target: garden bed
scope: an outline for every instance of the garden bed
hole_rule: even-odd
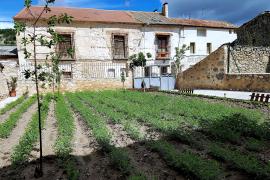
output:
[[[44,179],[169,179],[270,179],[270,125],[262,111],[238,105],[233,106],[217,100],[213,102],[195,97],[187,97],[171,95],[160,93],[146,93],[134,91],[102,91],[100,92],[89,92],[67,93],[58,97],[56,102],[50,99],[50,95],[43,98],[43,113],[42,118],[43,122],[44,154]],[[34,170],[38,163],[38,143],[36,124],[36,110],[31,99],[24,101],[30,105],[26,107],[17,106],[16,111],[20,112],[19,121],[11,121],[10,129],[0,141],[0,179],[34,179]],[[28,119],[22,123],[27,115]]]

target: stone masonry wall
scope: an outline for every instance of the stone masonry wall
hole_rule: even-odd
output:
[[[270,73],[270,47],[256,47],[242,46],[236,45],[238,46],[231,47],[230,53],[229,66],[229,73],[250,73],[248,74],[255,73]]]
[[[227,47],[228,46],[224,45],[217,50],[211,54],[206,58],[191,68],[178,75],[176,87],[179,89],[187,88],[200,89],[206,89],[225,90],[229,90],[252,91],[257,91],[270,92],[270,74],[226,74],[227,64]]]

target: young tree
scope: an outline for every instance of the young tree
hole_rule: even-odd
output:
[[[175,56],[174,57],[174,62],[176,76],[180,71],[181,73],[181,61],[184,59],[186,51],[189,50],[189,47],[188,47],[184,44],[181,48],[177,47],[175,48],[176,52]]]
[[[26,9],[33,19],[33,23],[16,22],[14,27],[18,36],[23,32],[24,36],[21,41],[21,42],[24,47],[23,52],[24,50],[25,59],[33,58],[34,62],[34,70],[27,70],[23,73],[26,79],[32,78],[35,83],[38,105],[39,129],[40,139],[39,137],[40,145],[40,161],[39,168],[36,168],[35,176],[42,177],[43,173],[42,160],[42,140],[41,133],[42,129],[41,120],[41,106],[40,85],[45,88],[46,84],[54,88],[56,84],[60,87],[61,77],[61,73],[59,69],[59,64],[60,56],[57,52],[53,52],[47,55],[46,60],[45,66],[37,63],[37,43],[50,49],[56,46],[62,39],[61,35],[56,32],[54,28],[57,24],[70,24],[73,18],[65,13],[58,16],[51,16],[47,22],[48,29],[47,30],[48,35],[41,35],[37,33],[38,26],[41,21],[43,15],[50,12],[52,10],[48,7],[53,4],[56,0],[44,0],[44,6],[42,10],[38,15],[34,14],[31,10],[32,0],[24,0]],[[26,27],[30,27],[34,30],[31,32],[26,32]],[[68,54],[72,55],[73,50],[68,50]],[[32,45],[33,49],[29,49]],[[42,82],[42,84],[39,83]]]

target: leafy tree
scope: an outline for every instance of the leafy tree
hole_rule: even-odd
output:
[[[0,44],[3,45],[15,45],[16,43],[16,31],[13,29],[0,29]]]
[[[176,76],[180,71],[181,73],[181,61],[184,59],[186,51],[189,50],[189,47],[184,44],[181,48],[177,47],[175,48],[176,52],[175,56],[174,57],[174,64],[176,72]]]
[[[42,82],[41,87],[45,87],[46,85],[53,86],[53,90],[57,83],[58,90],[59,90],[61,79],[61,73],[59,67],[60,56],[57,52],[53,52],[47,55],[46,60],[45,66],[43,65],[37,64],[37,43],[40,43],[40,45],[51,49],[57,45],[62,39],[61,35],[55,31],[54,27],[59,24],[70,24],[73,18],[65,13],[59,16],[51,16],[47,22],[48,28],[47,30],[48,36],[42,35],[37,34],[37,28],[43,15],[50,12],[51,10],[49,6],[53,4],[56,0],[46,0],[42,11],[36,16],[31,10],[32,0],[25,0],[25,6],[27,10],[33,19],[33,23],[15,22],[15,31],[19,36],[22,32],[24,34],[21,43],[24,47],[23,52],[24,50],[25,59],[33,58],[34,62],[34,70],[27,70],[23,73],[26,79],[32,78],[35,83],[36,87],[37,98],[38,104],[39,126],[40,142],[40,166],[36,170],[35,174],[37,177],[41,177],[43,173],[42,164],[42,149],[41,126],[41,106],[40,91],[39,89]],[[33,28],[33,32],[26,32],[26,26]],[[33,50],[28,49],[29,45],[33,45]],[[73,51],[69,50],[67,53],[71,56]]]

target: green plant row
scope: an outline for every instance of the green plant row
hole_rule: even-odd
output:
[[[72,151],[72,142],[74,135],[75,131],[75,127],[74,120],[69,108],[66,103],[62,94],[59,94],[57,97],[55,113],[57,121],[58,127],[58,136],[54,146],[56,153],[56,154],[59,159],[60,166],[64,168],[66,171],[69,179],[74,179],[72,180],[78,179],[79,173],[76,168],[75,165],[75,160],[69,155]]]
[[[23,96],[17,99],[17,100],[6,105],[4,108],[0,109],[0,115],[2,115],[14,108],[18,105],[22,103],[26,98],[27,97]]]
[[[15,148],[13,152],[11,157],[12,163],[13,165],[17,165],[22,164],[26,161],[34,146],[38,139],[39,135],[39,129],[38,131],[39,124],[38,117],[38,113],[35,113],[32,117],[32,118],[27,127],[25,131],[23,136],[20,139],[19,143]],[[51,95],[49,94],[47,94],[42,101],[41,109],[41,113],[42,127],[43,127],[45,119],[46,119],[48,114],[49,108],[49,104],[51,100]]]
[[[109,153],[110,160],[123,174],[128,176],[132,176],[136,171],[131,161],[127,152],[122,149],[117,148],[114,146],[110,144],[111,140],[111,135],[108,128],[106,127],[106,123],[101,117],[88,107],[80,101],[80,99],[73,94],[70,93],[66,95],[66,96],[71,105],[83,118],[91,129],[95,138],[100,145],[101,145],[105,152]]]
[[[244,154],[237,150],[233,150],[227,147],[222,147],[219,145],[212,143],[214,144],[210,144],[209,149],[209,154],[219,159],[221,159],[227,162],[232,164],[235,168],[241,170],[258,178],[259,179],[270,179],[270,166],[262,164],[259,160],[253,156],[249,154]]]
[[[15,128],[17,123],[23,114],[24,113],[28,110],[28,108],[36,102],[36,96],[32,96],[21,105],[15,112],[11,113],[7,120],[4,123],[0,124],[0,138],[7,138],[10,134],[14,128]]]
[[[182,172],[188,176],[191,176],[196,178],[197,179],[208,180],[212,180],[221,179],[224,174],[224,173],[217,161],[212,160],[208,160],[204,159],[198,155],[193,153],[189,151],[179,152],[174,148],[174,146],[165,141],[156,141],[154,142],[150,142],[149,145],[152,149],[153,150],[158,152],[170,166]]]
[[[167,104],[161,103],[166,101],[162,100],[165,96],[161,97],[154,95],[148,93],[140,93],[143,98],[146,99],[144,103],[143,102],[131,105],[134,106],[141,107],[142,110],[147,110],[147,114],[151,114],[151,115],[164,120],[184,119],[184,122],[191,125],[195,127],[199,127],[203,129],[207,129],[211,134],[218,138],[222,140],[228,140],[234,142],[239,139],[240,136],[248,136],[261,138],[266,139],[270,139],[270,123],[266,121],[261,124],[259,119],[264,118],[256,111],[252,111],[239,108],[235,108],[227,107],[221,104],[213,104],[197,101],[199,100],[193,100],[185,101],[185,99],[182,100],[178,98],[167,97]],[[113,95],[110,95],[114,93],[110,91],[101,92],[101,93],[112,101],[121,100],[124,107],[131,103],[128,102],[140,95],[135,94],[139,92],[131,92],[130,95],[128,91],[124,93],[117,92]],[[151,96],[158,97],[155,101]],[[146,94],[152,98],[143,97]],[[151,101],[155,103],[154,109]],[[240,126],[236,125],[236,124],[240,123]],[[237,131],[234,130],[237,126]],[[228,120],[231,123],[227,123]],[[197,105],[198,103],[202,106]],[[147,101],[148,98],[150,102]]]
[[[129,118],[124,114],[120,112],[116,111],[107,104],[106,103],[100,96],[94,96],[93,94],[87,93],[80,93],[78,97],[79,97],[88,104],[92,106],[99,113],[105,115],[109,119],[115,124],[122,124],[124,128],[124,129],[128,134],[132,138],[136,140],[143,140],[144,136],[140,131],[140,128],[138,123],[132,119]]]

